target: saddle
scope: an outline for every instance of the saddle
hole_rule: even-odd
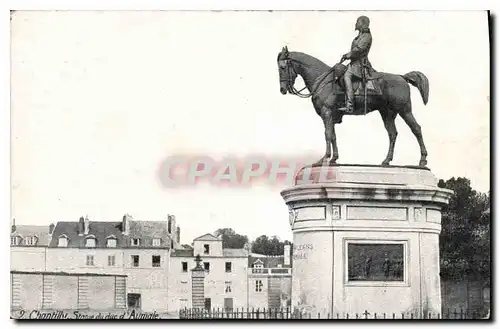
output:
[[[353,79],[352,83],[355,97],[358,96],[365,96],[364,84],[366,87],[366,96],[378,96],[382,95],[382,89],[380,85],[380,79],[383,75],[372,68],[368,69],[365,68],[365,85],[361,78],[357,78]],[[345,87],[343,83],[343,76],[347,70],[347,66],[341,64],[337,64],[333,67],[334,75],[335,79],[341,82],[341,85],[343,90],[343,94],[345,94]]]

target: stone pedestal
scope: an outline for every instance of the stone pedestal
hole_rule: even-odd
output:
[[[198,254],[195,259],[197,266],[191,270],[192,282],[192,308],[197,309],[204,309],[205,307],[204,288],[204,284],[205,272],[204,268],[201,264],[202,260]]]
[[[368,312],[377,314],[388,313],[421,315],[426,312],[441,313],[439,266],[439,236],[441,229],[441,207],[448,203],[452,191],[436,187],[438,180],[428,169],[415,167],[340,165],[328,168],[329,174],[319,173],[326,168],[318,167],[299,172],[295,186],[282,190],[281,194],[290,210],[290,223],[293,233],[292,307],[316,315],[320,313],[322,317]]]

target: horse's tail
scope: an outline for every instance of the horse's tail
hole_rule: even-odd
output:
[[[406,81],[418,89],[421,95],[424,104],[427,104],[429,95],[429,82],[426,76],[422,73],[418,71],[412,71],[403,75],[403,77]]]

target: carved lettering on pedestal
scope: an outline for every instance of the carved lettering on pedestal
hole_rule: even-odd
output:
[[[314,249],[314,248],[313,244],[298,244],[300,245],[295,245],[293,249],[293,259],[296,260],[304,259],[308,259],[308,257],[309,251]]]

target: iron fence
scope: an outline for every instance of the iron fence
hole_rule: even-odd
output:
[[[297,310],[292,310],[289,308],[246,308],[224,309],[215,308],[210,310],[204,309],[186,309],[179,311],[179,319],[229,319],[274,320],[300,319],[323,320],[361,320],[365,319],[374,320],[394,319],[400,320],[423,319],[448,319],[457,320],[480,319],[489,319],[489,311],[466,310],[464,309],[445,310],[441,313],[423,312],[425,313],[414,313],[410,312],[402,313],[379,313],[366,311],[362,313],[336,313],[323,315],[320,313],[315,314]]]

